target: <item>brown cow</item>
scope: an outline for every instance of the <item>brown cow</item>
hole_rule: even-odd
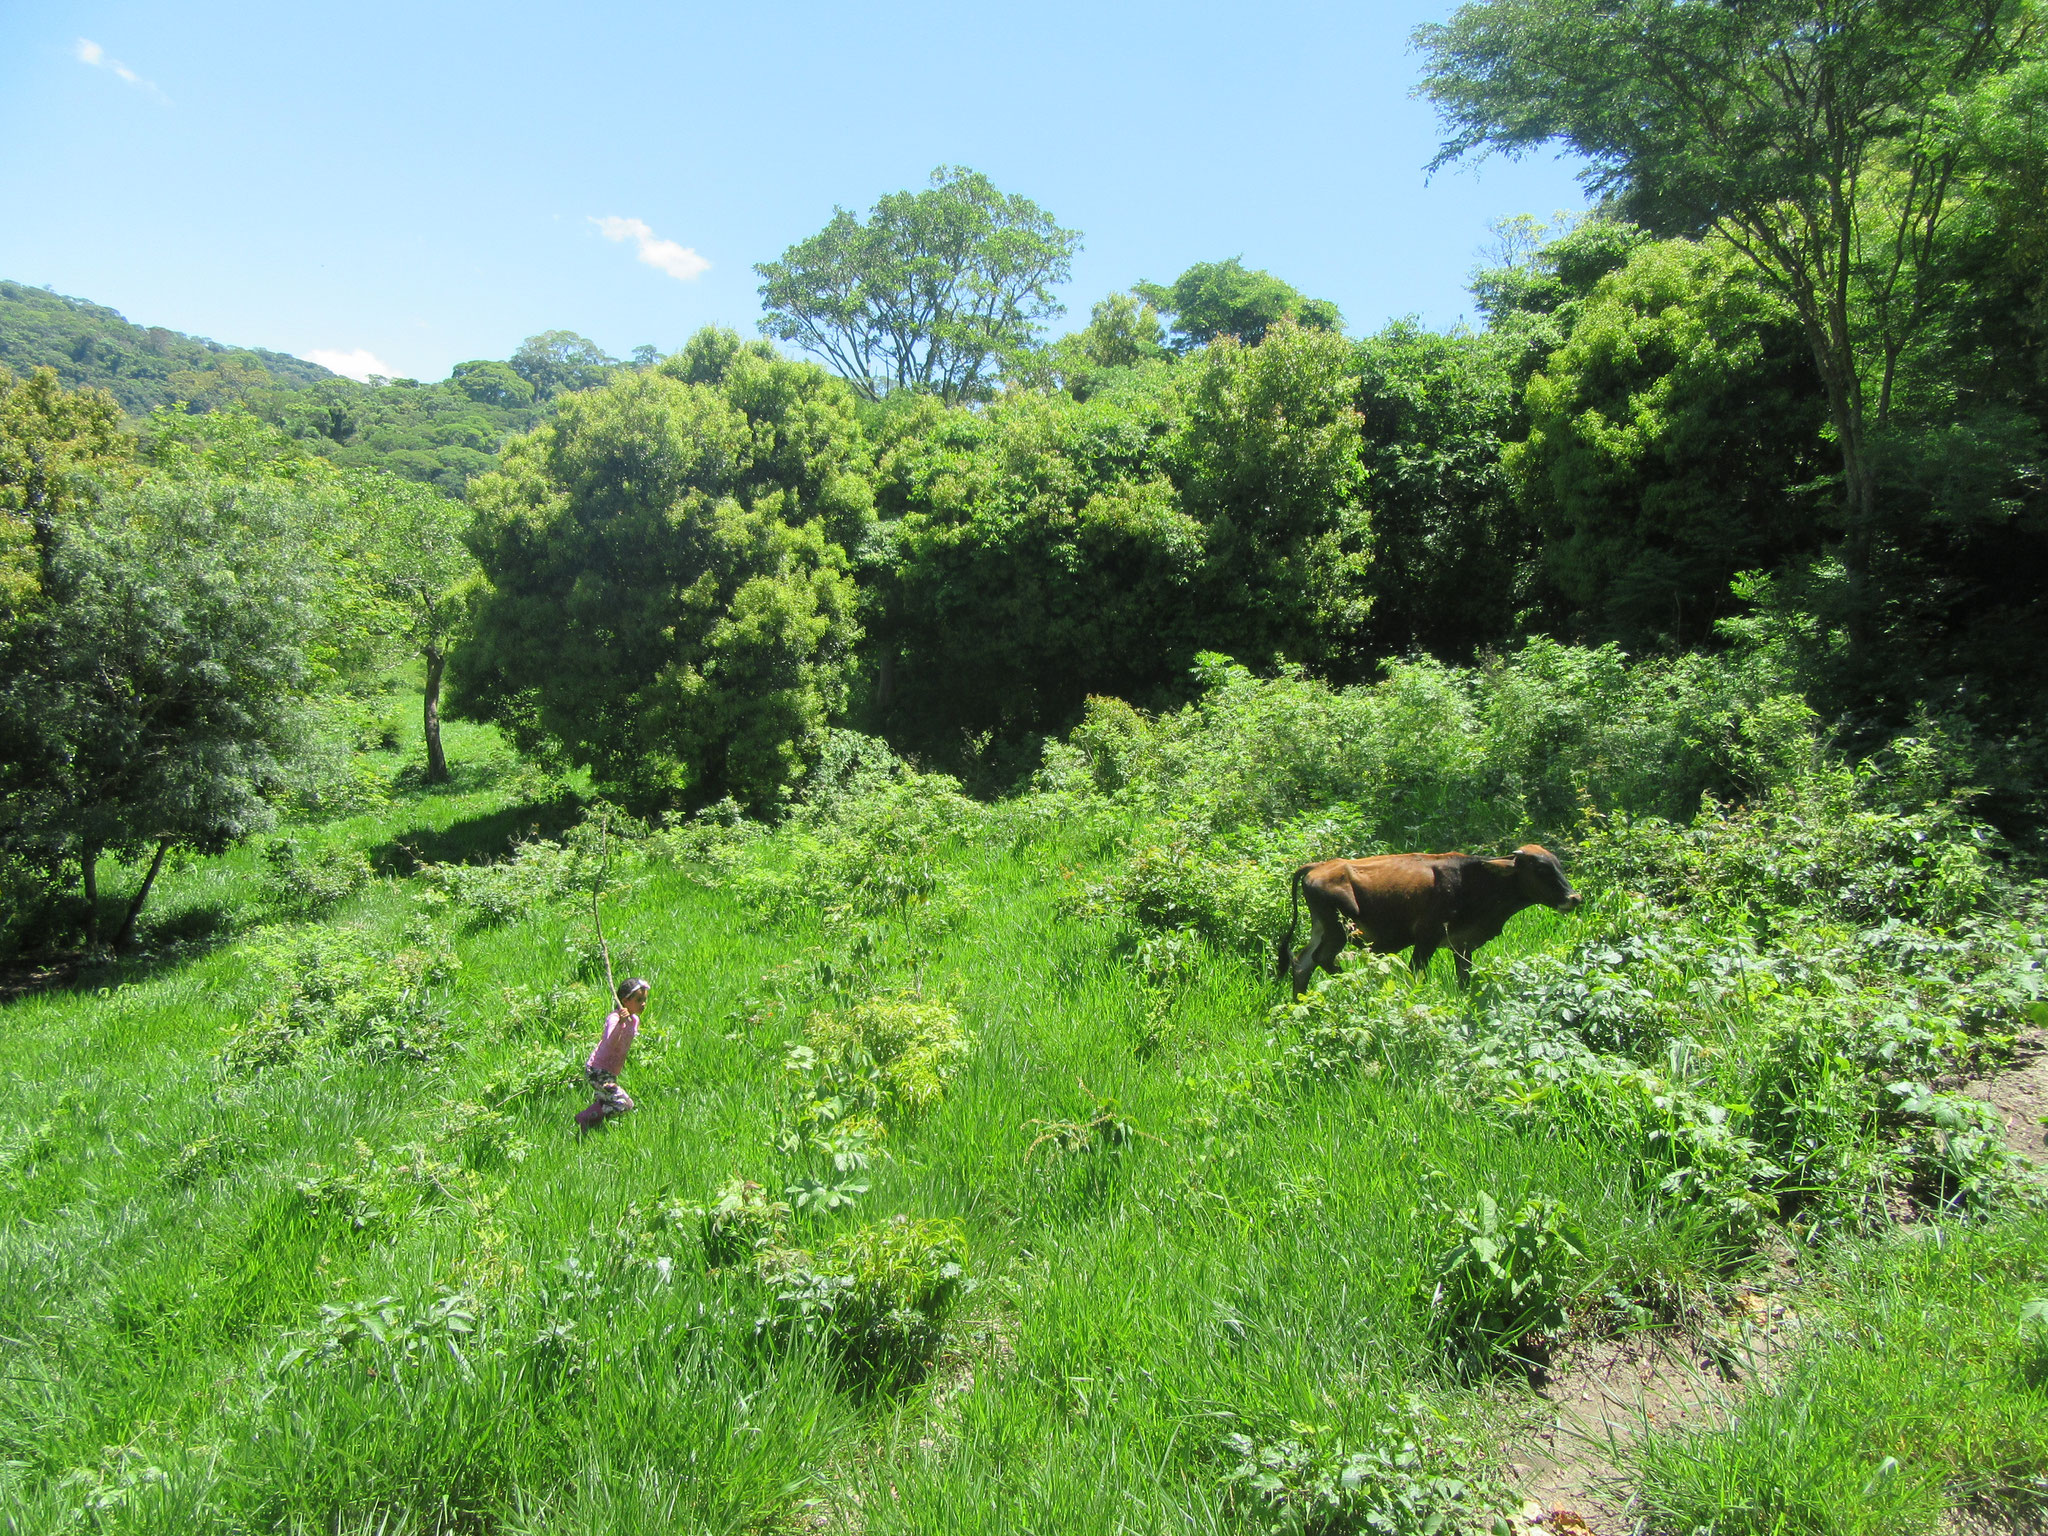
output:
[[[1487,859],[1459,853],[1384,855],[1354,860],[1337,859],[1303,866],[1292,875],[1293,899],[1287,936],[1278,943],[1279,972],[1291,976],[1295,996],[1302,995],[1317,964],[1333,975],[1347,936],[1346,920],[1357,927],[1373,951],[1391,954],[1414,945],[1413,968],[1421,972],[1441,946],[1452,948],[1459,985],[1469,985],[1472,952],[1498,935],[1511,915],[1536,904],[1573,912],[1584,898],[1572,887],[1554,854],[1534,844],[1519,847],[1511,856]],[[1308,945],[1296,955],[1291,950],[1300,903],[1305,898],[1313,921]]]

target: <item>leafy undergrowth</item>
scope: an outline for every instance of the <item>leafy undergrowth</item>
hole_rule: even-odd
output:
[[[1098,717],[1028,794],[987,806],[853,738],[837,742],[810,795],[772,832],[721,809],[647,826],[537,787],[484,733],[456,733],[457,788],[386,798],[170,875],[152,957],[87,989],[28,997],[0,1013],[0,1530],[164,1531],[1185,1530],[1493,1530],[1518,1507],[1493,1435],[1527,1369],[1567,1336],[1700,1319],[1749,1271],[1796,1261],[1819,1345],[1776,1399],[1644,1452],[1644,1495],[1679,1528],[1761,1529],[1863,1469],[1890,1529],[1925,1529],[1948,1509],[2019,1510],[2030,1493],[2023,1414],[2043,1389],[2024,1304],[2048,1291],[2035,1185],[1951,1082],[1996,1060],[2043,1001],[2038,916],[1956,803],[1816,762],[1782,769],[1739,809],[1657,821],[1589,779],[1564,853],[1591,900],[1576,918],[1530,911],[1481,954],[1474,990],[1369,958],[1290,1003],[1230,892],[1270,894],[1312,833],[1364,853],[1498,789],[1484,760],[1404,779],[1248,787],[1321,704],[1310,685],[1225,677],[1202,722]],[[604,989],[588,908],[599,880],[615,970],[655,981],[626,1079],[642,1109],[589,1138],[571,1130]],[[1550,748],[1488,741],[1535,828],[1559,786],[1528,777]],[[1727,1515],[1733,1490],[1760,1467],[1793,1492]],[[1410,712],[1443,704],[1442,679],[1409,676],[1390,697]],[[1785,749],[1761,724],[1733,738],[1755,755]],[[182,937],[205,906],[219,911],[206,944]]]

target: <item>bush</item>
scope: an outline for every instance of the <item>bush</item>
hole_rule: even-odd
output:
[[[428,1059],[442,1024],[432,1006],[430,990],[459,964],[452,952],[436,942],[388,952],[371,949],[359,935],[343,930],[275,927],[258,930],[244,946],[248,965],[258,979],[258,1000],[254,1014],[232,1034],[220,1052],[223,1068],[239,1075],[292,1062],[310,1049],[323,1048],[363,1053],[373,1058]]]
[[[819,1339],[855,1381],[870,1388],[907,1384],[919,1378],[937,1352],[943,1323],[966,1287],[964,1234],[955,1222],[897,1216],[847,1233],[814,1259],[809,1254],[792,1254],[793,1264],[767,1277],[774,1294],[755,1326],[757,1336],[783,1346],[799,1338]]]
[[[753,1261],[757,1256],[788,1248],[791,1211],[788,1204],[769,1199],[763,1185],[737,1177],[721,1187],[711,1205],[694,1209],[688,1214],[698,1228],[707,1264],[714,1269]]]
[[[1418,1000],[1416,978],[1404,958],[1373,955],[1296,1000],[1273,1008],[1274,1040],[1282,1045],[1279,1066],[1284,1075],[1298,1081],[1333,1078],[1361,1071],[1415,1080],[1434,1079],[1450,1052],[1459,1017],[1455,1009]]]
[[[166,1163],[162,1176],[163,1183],[172,1186],[187,1186],[196,1184],[222,1170],[249,1149],[247,1142],[232,1133],[222,1132],[205,1134],[186,1144]]]
[[[473,1298],[458,1294],[448,1294],[410,1306],[391,1296],[356,1302],[321,1305],[321,1320],[314,1328],[289,1336],[300,1340],[279,1358],[276,1369],[281,1373],[369,1357],[388,1370],[418,1366],[437,1353],[446,1352],[462,1363],[461,1343],[477,1332],[478,1308]]]
[[[1582,848],[1582,879],[1624,886],[1662,905],[1739,912],[1764,925],[1767,933],[1810,925],[1816,916],[1857,927],[1903,921],[1939,930],[1957,927],[1996,904],[2002,883],[1991,860],[2000,843],[1993,830],[1969,817],[1962,799],[1950,799],[1903,809],[1883,803],[1890,794],[1883,774],[1832,763],[1774,787],[1736,808],[1708,800],[1688,823],[1618,816],[1595,820]]]
[[[530,1149],[528,1144],[517,1132],[517,1122],[501,1108],[475,1100],[444,1102],[433,1112],[438,1143],[455,1149],[464,1167],[478,1171],[499,1170],[524,1161]]]
[[[765,825],[747,818],[738,803],[729,797],[688,816],[671,813],[663,820],[662,829],[649,838],[646,849],[653,857],[700,870],[703,884],[720,886],[739,869],[747,853],[768,834]]]
[[[988,812],[962,794],[957,781],[943,775],[918,774],[893,758],[887,771],[877,768],[870,753],[859,772],[817,785],[818,798],[798,804],[784,840],[785,863],[751,870],[738,882],[740,893],[771,918],[817,908],[838,919],[890,917],[909,922],[943,909],[945,898],[957,894],[958,878],[947,866],[946,849],[957,839],[974,837],[988,821]]]
[[[1093,792],[1186,825],[1198,836],[1272,830],[1304,816],[1339,814],[1355,826],[1363,845],[1430,848],[1494,846],[1534,835],[1558,838],[1576,828],[1585,812],[1687,818],[1708,789],[1723,795],[1765,790],[1803,772],[1815,753],[1812,713],[1756,666],[1704,657],[1630,662],[1613,646],[1584,650],[1536,638],[1508,658],[1461,670],[1425,658],[1388,663],[1381,682],[1338,690],[1291,669],[1263,681],[1223,656],[1201,657],[1202,698],[1177,713],[1150,718],[1113,701],[1091,700],[1082,724],[1049,753],[1040,784],[1051,791]]]
[[[1583,1261],[1570,1211],[1557,1201],[1539,1195],[1524,1202],[1511,1218],[1502,1219],[1497,1201],[1482,1191],[1475,1207],[1453,1211],[1436,1206],[1441,1244],[1447,1243],[1425,1278],[1430,1287],[1426,1304],[1431,1329],[1452,1351],[1461,1364],[1482,1368],[1524,1346],[1532,1336],[1562,1329],[1566,1319],[1564,1304],[1571,1294],[1570,1272]]]
[[[353,1168],[316,1168],[313,1176],[295,1182],[293,1189],[307,1211],[345,1222],[355,1231],[383,1236],[392,1233],[426,1207],[446,1203],[465,1204],[473,1210],[486,1202],[484,1187],[476,1171],[440,1162],[422,1145],[395,1147],[379,1152],[358,1141]]]
[[[944,1004],[912,995],[876,996],[845,1010],[813,1014],[805,1029],[805,1056],[792,1052],[792,1072],[809,1080],[814,1098],[820,1091],[844,1098],[854,1110],[888,1121],[913,1119],[936,1105],[973,1052],[974,1041],[956,1012]]]
[[[1332,1434],[1329,1426],[1293,1421],[1271,1435],[1232,1433],[1223,1444],[1230,1467],[1223,1478],[1232,1498],[1265,1530],[1310,1536],[1345,1536],[1349,1533],[1432,1532],[1447,1536],[1497,1536],[1511,1503],[1505,1491],[1474,1474],[1472,1453],[1464,1441],[1432,1432],[1431,1417],[1419,1403],[1385,1406],[1353,1440]]]
[[[577,853],[558,841],[536,838],[519,843],[507,860],[488,864],[425,864],[419,871],[428,899],[457,908],[476,926],[497,926],[525,920],[546,905],[574,893],[585,870]]]
[[[279,838],[265,850],[282,905],[310,912],[338,903],[368,885],[375,875],[362,851],[347,845],[308,845],[293,837]]]

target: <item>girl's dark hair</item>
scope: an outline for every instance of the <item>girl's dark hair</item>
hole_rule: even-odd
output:
[[[651,990],[651,982],[642,978],[633,978],[619,984],[617,991],[617,1000],[622,1003]]]

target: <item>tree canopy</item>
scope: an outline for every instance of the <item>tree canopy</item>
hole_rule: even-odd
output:
[[[590,767],[601,786],[644,802],[699,804],[729,795],[765,811],[820,747],[828,720],[846,704],[846,658],[859,633],[846,557],[833,533],[857,534],[866,520],[865,451],[847,390],[814,365],[767,359],[743,348],[729,351],[716,381],[683,378],[712,348],[703,348],[567,401],[554,421],[507,447],[501,467],[471,486],[477,520],[470,537],[487,581],[472,610],[473,639],[455,657],[455,705],[462,713],[503,723],[524,747],[554,750]]]
[[[1637,220],[1668,234],[1716,233],[1741,253],[1788,304],[1815,359],[1840,457],[1845,521],[1844,558],[1857,591],[1855,625],[1866,628],[1879,515],[1881,438],[1891,430],[1899,371],[1939,307],[1944,227],[1957,207],[1966,157],[1947,125],[1948,102],[2020,66],[2040,42],[2038,18],[2027,0],[1771,0],[1739,5],[1640,0],[1480,0],[1415,33],[1428,62],[1422,90],[1439,108],[1447,133],[1432,169],[1477,152],[1517,153],[1557,140],[1588,158],[1587,181]]]
[[[102,855],[155,847],[155,859],[115,938],[125,940],[166,852],[175,845],[214,851],[271,821],[270,793],[294,745],[307,608],[306,564],[293,547],[304,520],[290,489],[200,480],[181,483],[154,481],[102,503],[76,507],[48,530],[40,600],[0,631],[0,824],[6,852],[46,868],[76,868],[83,889],[87,939],[99,935],[97,868]]]
[[[1338,330],[1342,320],[1335,303],[1310,298],[1268,271],[1245,268],[1239,256],[1218,262],[1200,262],[1188,268],[1168,287],[1141,281],[1133,286],[1133,294],[1163,315],[1170,316],[1175,348],[1183,352],[1228,335],[1253,346],[1263,340],[1268,329],[1283,319],[1303,329]]]
[[[1081,238],[1027,198],[1000,192],[985,176],[963,167],[939,167],[926,190],[884,195],[864,222],[842,207],[821,232],[786,250],[779,260],[759,264],[764,335],[791,342],[825,359],[862,394],[873,400],[889,389],[922,389],[950,402],[987,393],[1007,356],[1033,344],[1041,322],[1062,312],[1052,288],[1066,279]]]
[[[593,341],[568,330],[551,330],[526,338],[513,353],[508,367],[530,387],[536,400],[548,400],[559,394],[598,387],[620,364]]]

